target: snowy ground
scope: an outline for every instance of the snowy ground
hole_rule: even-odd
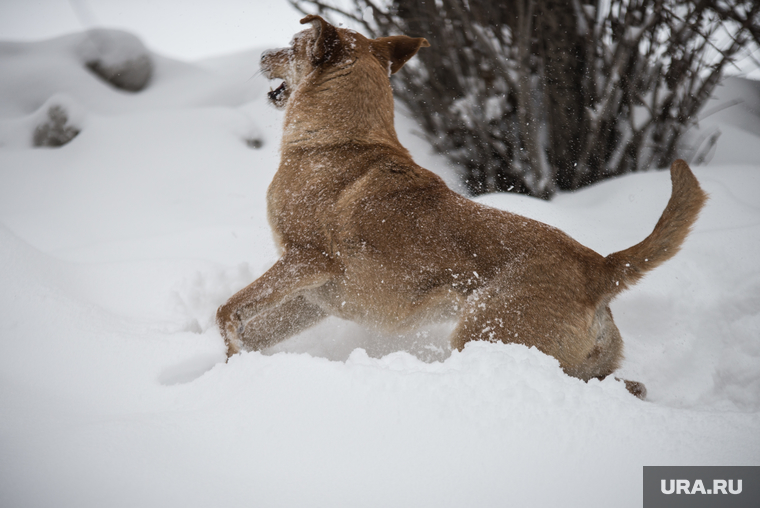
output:
[[[281,115],[264,103],[268,83],[256,74],[259,50],[191,64],[154,56],[155,78],[147,90],[136,94],[115,91],[83,68],[76,35],[47,42],[0,46],[0,507],[277,506],[288,507],[641,506],[642,465],[760,465],[760,88],[757,82],[732,80],[717,93],[722,105],[738,97],[745,102],[704,119],[702,130],[719,128],[723,135],[709,165],[694,170],[712,198],[681,253],[613,303],[613,313],[626,341],[627,357],[619,375],[646,383],[650,400],[638,401],[613,379],[586,383],[564,376],[555,360],[521,346],[476,343],[452,354],[445,339],[450,326],[431,327],[402,337],[385,337],[333,318],[265,353],[245,353],[224,364],[224,346],[212,319],[215,308],[277,259],[265,217],[264,192],[276,169]],[[547,202],[513,195],[490,195],[478,200],[552,223],[603,255],[632,245],[649,234],[671,193],[667,172],[631,175]],[[31,148],[32,133],[53,103],[64,107],[81,133],[63,148]],[[399,135],[422,165],[438,171],[456,188],[456,174],[413,133],[413,121],[398,117]]]

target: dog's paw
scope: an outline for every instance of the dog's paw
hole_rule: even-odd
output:
[[[216,316],[216,321],[227,348],[227,358],[229,359],[231,356],[240,352],[242,348],[242,342],[241,338],[244,328],[242,321],[239,317],[236,312],[231,312],[227,305],[223,305],[218,308]]]
[[[627,390],[633,395],[637,397],[642,400],[646,399],[647,392],[646,388],[644,384],[636,381],[622,380],[625,384]]]

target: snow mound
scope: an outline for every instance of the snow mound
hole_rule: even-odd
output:
[[[136,36],[123,31],[102,29],[93,29],[82,34],[82,39],[76,47],[76,52],[87,67],[104,80],[119,89],[131,92],[137,92],[142,90],[149,84],[153,71],[153,64],[150,54],[142,43]]]

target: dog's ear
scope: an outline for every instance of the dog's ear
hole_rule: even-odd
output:
[[[315,33],[315,41],[309,50],[309,54],[313,65],[317,66],[329,60],[338,51],[340,44],[340,39],[336,28],[321,17],[316,15],[309,15],[300,20],[300,24],[312,23]]]
[[[414,56],[421,47],[430,47],[429,42],[424,38],[413,38],[403,35],[383,37],[371,41],[371,45],[373,53],[382,60],[388,61],[389,65],[390,73],[393,74],[400,70],[406,62]]]

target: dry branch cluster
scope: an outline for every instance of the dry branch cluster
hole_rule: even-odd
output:
[[[349,21],[373,37],[398,33],[426,37],[432,45],[403,69],[394,85],[398,96],[420,122],[433,145],[463,168],[467,185],[474,194],[506,189],[548,198],[559,189],[575,189],[614,175],[668,165],[675,157],[694,158],[699,147],[686,150],[678,143],[696,120],[697,112],[709,97],[725,69],[760,33],[760,1],[689,1],[659,0],[604,1],[446,0],[389,0],[383,4],[370,0],[355,0],[350,10],[319,0],[290,0],[299,10]]]

